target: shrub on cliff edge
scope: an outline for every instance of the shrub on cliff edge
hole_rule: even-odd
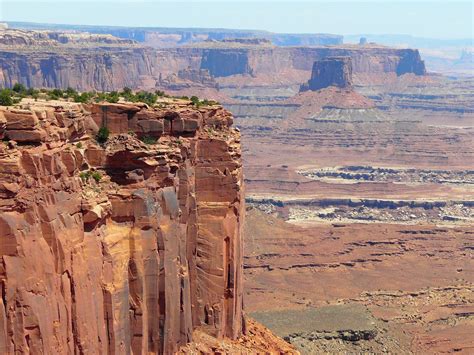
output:
[[[108,128],[104,126],[102,126],[99,130],[96,136],[97,141],[102,144],[106,142],[108,140],[110,132]]]
[[[13,105],[13,101],[11,91],[8,89],[2,89],[0,92],[0,105],[3,106],[9,106]]]

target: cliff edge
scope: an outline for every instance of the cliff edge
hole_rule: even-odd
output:
[[[233,116],[219,105],[197,107],[188,101],[176,100],[154,107],[139,103],[102,103],[84,104],[61,101],[37,101],[25,99],[14,107],[0,107],[0,179],[0,251],[1,255],[0,282],[0,353],[172,353],[193,339],[193,332],[197,330],[212,337],[236,339],[242,335],[244,327],[242,304],[242,222],[244,215],[243,181],[239,132],[232,128]]]

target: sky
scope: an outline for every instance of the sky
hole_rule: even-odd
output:
[[[0,21],[16,21],[69,24],[157,27],[195,27],[218,28],[257,29],[283,33],[330,33],[346,35],[363,33],[368,34],[407,34],[420,37],[437,38],[473,38],[473,1],[393,0],[373,0],[369,1],[339,0],[274,1],[268,0],[253,1],[247,0],[236,1],[226,0],[203,1],[193,0],[184,1],[164,0],[100,0],[52,0],[48,1],[34,0],[0,0]]]

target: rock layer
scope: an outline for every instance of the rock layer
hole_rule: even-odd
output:
[[[371,45],[363,46],[344,45],[328,47],[274,47],[266,43],[258,44],[231,41],[223,42],[207,42],[191,46],[163,49],[156,49],[125,41],[104,39],[105,43],[99,42],[100,38],[80,36],[61,42],[62,36],[59,32],[53,46],[49,44],[54,36],[46,37],[47,41],[26,31],[25,40],[20,35],[14,42],[10,40],[0,41],[0,86],[10,87],[19,82],[29,87],[70,87],[80,90],[119,90],[126,86],[134,88],[154,88],[161,85],[161,80],[171,75],[188,77],[188,73],[198,74],[197,80],[199,85],[205,83],[215,87],[212,77],[229,86],[229,76],[231,86],[235,87],[240,78],[246,84],[272,83],[281,85],[282,82],[299,85],[307,79],[314,63],[327,57],[340,56],[351,57],[354,74],[379,78],[406,74],[425,75],[426,69],[417,50],[391,48]],[[205,78],[203,70],[207,70],[212,78]]]
[[[0,353],[171,353],[192,339],[193,330],[198,328],[211,336],[235,338],[242,334],[242,254],[241,229],[244,209],[239,133],[231,128],[232,115],[220,106],[195,109],[186,102],[170,104],[164,109],[152,109],[142,104],[103,104],[83,105],[56,101],[23,104],[21,109],[9,108],[0,111],[0,134],[11,140],[0,146],[0,285],[2,293],[0,312]],[[107,126],[113,134],[105,145],[99,145],[91,138],[100,126]],[[158,140],[149,146],[135,138],[143,134]]]

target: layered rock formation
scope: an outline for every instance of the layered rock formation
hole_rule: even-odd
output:
[[[220,40],[240,38],[245,39],[264,38],[280,46],[311,45],[338,45],[343,43],[343,37],[339,35],[321,33],[317,34],[294,34],[274,33],[266,31],[250,30],[191,28],[159,28],[143,27],[139,28],[127,27],[101,26],[75,25],[54,25],[19,22],[9,22],[13,28],[29,29],[56,30],[70,30],[100,34],[109,34],[121,38],[135,40],[154,47],[165,47],[181,45],[209,40]]]
[[[59,32],[56,36],[59,40],[53,40],[51,36],[43,40],[33,40],[38,36],[29,32],[22,41],[21,36],[14,40],[7,36],[0,46],[0,86],[12,87],[17,81],[29,87],[71,87],[81,90],[117,90],[126,86],[134,88],[153,88],[160,84],[160,77],[165,78],[170,75],[178,75],[180,70],[208,70],[210,75],[226,86],[245,85],[299,85],[305,81],[312,69],[314,62],[328,57],[339,56],[351,57],[354,74],[369,79],[363,79],[369,82],[371,77],[383,78],[406,74],[424,75],[425,68],[417,50],[407,49],[398,49],[369,45],[365,46],[301,47],[282,48],[270,46],[267,42],[249,41],[205,42],[191,46],[165,49],[156,49],[120,40],[102,43],[92,40],[85,35],[73,40]],[[4,30],[7,34],[11,31],[17,33],[17,30]]]
[[[123,39],[107,34],[101,34],[103,35],[86,33],[67,32],[45,31],[33,31],[17,30],[5,28],[0,28],[0,45],[31,45],[54,46],[61,44],[74,43],[111,44],[117,44],[132,45],[136,41]]]
[[[311,79],[305,84],[301,86],[300,91],[305,91],[309,90],[316,91],[327,87],[334,86],[341,88],[347,88],[352,86],[352,63],[350,57],[330,57],[314,62],[312,70]]]
[[[242,252],[241,229],[244,209],[239,133],[231,127],[233,116],[219,105],[197,109],[184,101],[168,102],[165,108],[150,108],[143,104],[98,104],[86,105],[62,102],[24,102],[20,106],[4,108],[0,111],[0,134],[5,140],[0,146],[0,288],[0,353],[171,353],[192,339],[193,330],[198,329],[211,336],[237,338],[243,331],[242,299]],[[102,146],[91,138],[104,125],[113,134]],[[136,136],[148,136],[147,145]]]

